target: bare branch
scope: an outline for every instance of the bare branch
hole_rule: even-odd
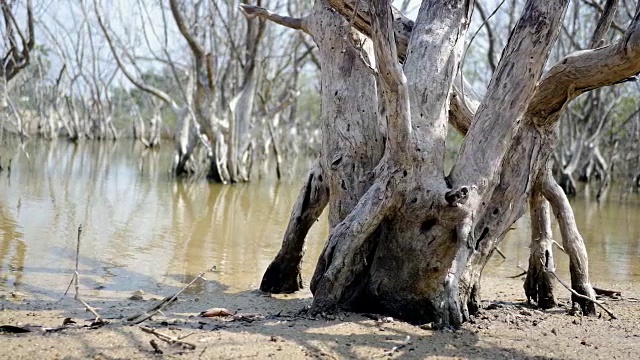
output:
[[[607,0],[604,9],[593,34],[590,43],[589,47],[593,49],[602,46],[606,41],[605,37],[614,19],[618,5],[618,0]]]
[[[153,86],[146,84],[135,77],[127,68],[120,57],[107,28],[99,9],[98,0],[94,0],[95,11],[98,22],[119,68],[131,83],[140,89],[152,95],[157,97],[168,105],[175,111],[178,107],[174,100],[165,92]]]
[[[640,13],[638,13],[630,25],[624,37],[615,44],[596,49],[577,52],[569,55],[552,67],[542,78],[528,112],[534,117],[538,125],[549,126],[556,122],[565,104],[579,95],[590,90],[622,82],[640,73]]]
[[[198,43],[189,30],[186,24],[186,22],[178,7],[178,0],[170,0],[170,5],[171,11],[180,32],[183,36],[187,42],[193,53],[196,58],[200,58],[204,56],[204,52],[202,48]]]
[[[0,67],[0,76],[4,76],[7,82],[14,78],[22,69],[29,65],[30,61],[30,54],[33,49],[35,44],[34,21],[31,3],[31,0],[27,0],[26,4],[27,14],[27,35],[25,36],[16,19],[12,11],[11,5],[7,1],[2,1],[0,5],[5,20],[5,24],[8,38],[10,43],[9,48],[2,57],[2,64]],[[14,32],[17,32],[22,44],[21,50],[14,38]]]
[[[511,35],[486,94],[484,100],[475,117],[450,176],[456,184],[468,184],[477,186],[478,202],[491,193],[494,187],[492,185],[497,179],[504,156],[508,150],[531,100],[551,48],[557,37],[569,0],[553,2],[540,2],[529,0],[520,19]],[[517,71],[513,70],[516,63],[521,68]]]
[[[243,14],[249,19],[254,19],[258,17],[268,20],[280,25],[290,28],[307,32],[304,22],[304,18],[298,18],[278,15],[264,8],[257,6],[245,4],[239,4],[239,7]]]
[[[388,123],[387,130],[389,153],[399,164],[409,159],[406,155],[411,129],[411,118],[407,80],[398,61],[397,49],[394,45],[394,33],[392,25],[392,16],[390,3],[386,0],[372,0],[373,6],[373,20],[372,37],[374,45],[376,62],[379,72],[379,82],[387,104]]]

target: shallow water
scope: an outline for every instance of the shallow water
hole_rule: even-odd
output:
[[[171,148],[168,144],[160,151],[148,151],[130,142],[123,141],[116,143],[66,143],[32,142],[21,148],[14,146],[0,148],[1,164],[6,167],[9,158],[13,158],[11,174],[0,172],[0,294],[18,290],[37,297],[56,298],[64,292],[74,271],[78,225],[82,224],[79,269],[83,295],[101,298],[127,296],[137,289],[166,295],[166,289],[186,283],[199,273],[209,270],[207,284],[189,288],[190,293],[202,293],[212,289],[236,292],[257,289],[263,272],[277,252],[294,202],[308,164],[303,164],[281,181],[266,177],[246,185],[222,186],[203,182],[179,181],[170,177]],[[608,203],[599,206],[582,197],[573,201],[577,222],[587,242],[593,283],[640,283],[640,266],[636,260],[640,254],[640,202],[621,203],[613,193]],[[486,271],[501,276],[514,275],[521,272],[516,265],[526,266],[528,255],[529,223],[524,217],[501,246],[508,260],[495,257]],[[309,235],[306,260],[303,267],[305,279],[309,278],[328,232],[324,216],[314,227]],[[566,277],[568,265],[564,254],[557,252],[558,273]]]

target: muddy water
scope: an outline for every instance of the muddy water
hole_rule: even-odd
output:
[[[167,289],[180,286],[201,272],[207,271],[208,283],[189,289],[193,294],[215,290],[239,292],[257,288],[263,272],[277,251],[307,164],[302,164],[281,183],[270,177],[258,178],[249,185],[221,186],[200,182],[178,181],[168,175],[172,152],[168,145],[160,151],[147,151],[131,143],[123,142],[102,144],[90,143],[81,144],[32,142],[21,148],[6,145],[0,149],[1,162],[5,169],[9,158],[13,158],[11,174],[0,172],[0,295],[18,291],[45,298],[59,298],[68,284],[74,269],[78,225],[82,224],[79,265],[81,290],[86,297],[124,297],[139,289],[152,293],[167,294]],[[614,201],[598,206],[582,198],[573,202],[578,224],[588,242],[593,282],[640,282],[640,267],[637,260],[640,254],[640,203],[627,204]],[[529,223],[523,218],[501,246],[508,260],[493,259],[487,271],[503,277],[519,273],[518,265],[527,266]],[[328,233],[324,216],[311,231],[303,271],[307,280]],[[558,272],[566,275],[566,256],[557,254]]]

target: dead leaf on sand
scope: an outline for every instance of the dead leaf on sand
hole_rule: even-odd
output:
[[[224,308],[211,308],[207,310],[200,313],[199,316],[204,317],[223,317],[232,316],[235,314]]]

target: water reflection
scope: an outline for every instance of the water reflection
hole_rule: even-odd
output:
[[[77,226],[83,223],[80,264],[81,279],[85,295],[99,297],[125,296],[138,289],[165,293],[162,288],[186,283],[199,273],[216,266],[213,281],[189,289],[193,293],[208,291],[207,286],[222,286],[230,292],[257,288],[263,272],[277,251],[303,175],[281,182],[268,177],[247,184],[229,187],[190,181],[178,181],[170,177],[171,148],[149,151],[128,142],[49,143],[33,141],[22,148],[5,145],[0,151],[3,164],[13,157],[11,178],[0,173],[0,293],[19,290],[42,296],[59,297],[68,284],[74,266]],[[578,223],[587,240],[594,280],[627,282],[640,280],[640,267],[635,260],[640,254],[640,205],[620,203],[614,200],[598,207],[583,200],[573,202]],[[523,218],[501,247],[508,257],[507,261],[493,260],[488,271],[502,275],[512,275],[518,272],[517,264],[526,265],[528,257],[528,220]],[[311,230],[307,258],[302,270],[308,280],[327,234],[325,218]],[[558,254],[559,273],[566,274],[566,256]],[[304,174],[305,165],[300,166],[300,174]]]

